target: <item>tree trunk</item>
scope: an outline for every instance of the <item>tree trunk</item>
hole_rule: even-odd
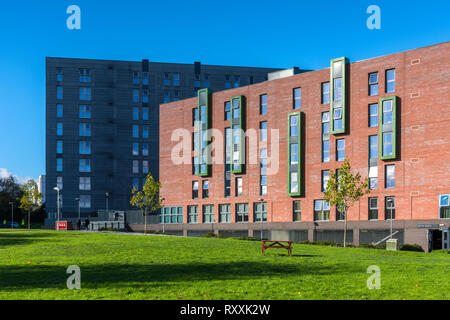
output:
[[[347,225],[347,211],[345,208],[344,213],[344,219],[345,217],[344,226],[344,249],[346,246],[346,241]]]
[[[147,210],[145,210],[144,213],[144,233],[146,236],[147,232]]]
[[[28,209],[28,229],[30,229],[30,212]]]

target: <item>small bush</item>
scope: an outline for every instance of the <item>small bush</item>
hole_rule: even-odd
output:
[[[423,248],[420,245],[416,244],[402,244],[404,245],[400,245],[399,250],[404,251],[411,251],[420,252],[424,252]]]
[[[211,231],[206,234],[201,237],[212,238],[226,238],[226,236],[219,234],[215,234],[215,233]]]
[[[253,241],[260,241],[260,240],[253,237],[249,237],[243,236],[245,237],[240,237],[236,239],[242,240]]]
[[[385,243],[376,245],[372,244],[364,243],[360,243],[359,248],[377,249],[386,249],[386,245]]]
[[[100,231],[110,231],[117,232],[118,230],[119,229],[113,228],[103,227],[98,230]]]
[[[450,250],[433,250],[430,252],[437,254],[450,254]]]

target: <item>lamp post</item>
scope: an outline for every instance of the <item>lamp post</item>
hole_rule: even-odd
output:
[[[13,229],[13,210],[14,206],[13,202],[9,202],[9,203],[11,206],[11,229]]]
[[[81,221],[80,208],[80,198],[78,197],[74,200],[78,201],[78,220]]]
[[[52,188],[56,191],[57,191],[57,231],[59,231],[59,224],[60,208],[60,193],[59,195],[60,189],[57,187]]]
[[[162,231],[164,235],[165,232],[165,223],[164,210],[161,210],[162,216],[163,227]],[[161,205],[162,208],[162,203],[165,199],[164,197],[160,197]]]
[[[387,201],[390,207],[390,239],[392,239],[393,227],[392,215],[393,205],[394,200],[391,198],[390,197]]]
[[[109,213],[109,193],[107,192],[105,193],[106,199],[106,212]]]
[[[261,213],[260,211],[261,219],[260,217],[261,225],[261,232],[260,230],[261,242],[263,239],[263,212],[261,207]],[[263,198],[259,198],[258,201],[260,201],[263,206],[264,199]]]

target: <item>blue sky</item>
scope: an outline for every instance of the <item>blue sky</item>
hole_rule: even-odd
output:
[[[185,62],[200,61],[205,64],[280,67],[298,66],[309,69],[327,68],[331,58],[345,56],[355,61],[448,41],[450,33],[450,1],[359,0],[355,1],[301,1],[232,0],[224,1],[144,1],[59,0],[55,1],[4,1],[0,13],[0,120],[0,176],[6,172],[22,177],[36,178],[45,172],[45,56],[131,60],[148,59],[159,62]],[[67,30],[66,25],[66,7],[76,3],[81,9],[81,30]],[[370,30],[366,27],[367,7],[374,4],[381,8],[381,30]]]

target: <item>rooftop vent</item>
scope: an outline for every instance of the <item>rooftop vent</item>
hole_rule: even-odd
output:
[[[289,77],[294,75],[300,73],[300,69],[297,67],[293,67],[293,68],[281,70],[269,73],[268,74],[268,79],[269,81],[283,78]]]

